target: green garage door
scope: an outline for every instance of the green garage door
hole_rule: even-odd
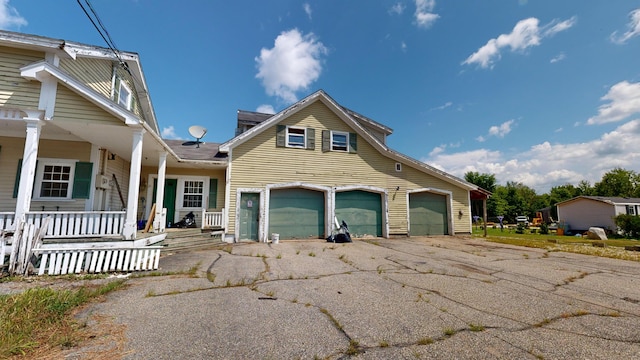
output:
[[[410,236],[433,235],[441,235],[448,234],[448,230],[447,207],[446,196],[432,193],[425,192],[423,193],[414,193],[409,195],[410,219]]]
[[[345,221],[348,226],[350,234],[354,237],[361,237],[365,235],[370,235],[378,237],[382,237],[382,203],[380,194],[364,191],[358,190],[354,191],[337,192],[335,195],[335,210],[336,216],[339,222]]]
[[[270,192],[269,215],[269,235],[278,232],[280,239],[289,239],[324,238],[325,228],[325,201],[324,192],[310,190],[298,188],[286,189],[273,190]]]

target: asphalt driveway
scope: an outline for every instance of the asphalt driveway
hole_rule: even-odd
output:
[[[346,244],[334,244],[321,241],[282,241],[278,244],[240,243],[215,249],[167,254],[160,261],[161,271],[174,272],[171,276],[150,276],[128,280],[129,288],[110,294],[106,302],[94,305],[85,312],[91,326],[123,330],[97,336],[103,348],[109,341],[121,344],[112,348],[111,355],[132,359],[343,359],[497,359],[640,359],[640,263],[497,244],[464,237],[439,237],[362,241]],[[98,345],[66,353],[68,358],[88,358]]]

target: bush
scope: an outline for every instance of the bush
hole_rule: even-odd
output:
[[[540,226],[540,234],[549,234],[549,228],[547,224],[543,222]]]
[[[518,234],[524,234],[525,227],[524,223],[518,223],[515,232]]]
[[[621,214],[613,218],[616,224],[616,225],[622,232],[627,238],[640,239],[640,216],[631,215],[625,214]]]

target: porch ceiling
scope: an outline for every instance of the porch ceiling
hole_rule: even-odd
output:
[[[132,143],[132,134],[135,129],[125,125],[101,124],[92,122],[57,120],[45,120],[41,132],[40,139],[71,141],[86,141],[110,152],[127,161],[131,161]],[[168,151],[157,138],[148,131],[144,133],[143,144],[143,151],[142,166],[158,167],[160,153]],[[190,161],[177,158],[170,153],[167,157],[167,168],[176,168],[214,169],[227,167],[222,162],[208,161]],[[25,122],[20,120],[0,120],[0,132],[3,136],[25,138]]]

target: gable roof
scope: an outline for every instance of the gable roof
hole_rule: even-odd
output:
[[[456,185],[470,191],[475,191],[476,195],[489,196],[489,192],[473,184],[431,166],[423,162],[417,160],[393,150],[376,138],[368,131],[364,127],[354,116],[364,117],[343,107],[322,90],[318,90],[294,104],[258,124],[254,127],[226,142],[220,145],[219,151],[223,153],[227,153],[236,147],[251,139],[274,125],[314,103],[320,101],[349,126],[362,138],[382,154],[387,157],[413,167],[423,172],[445,181]],[[369,120],[373,124],[382,125],[367,118],[364,118]]]
[[[636,204],[640,204],[640,198],[618,197],[591,196],[580,196],[557,203],[556,205],[563,205],[568,203],[577,201],[582,200],[587,200],[596,201],[604,203],[611,205],[619,205]]]
[[[149,94],[146,81],[138,53],[118,51],[119,59],[111,49],[60,39],[56,39],[35,35],[0,30],[0,44],[9,47],[19,48],[53,53],[62,58],[74,59],[80,57],[118,61],[122,60],[136,83],[135,90],[147,124],[152,130],[159,134],[159,129]],[[25,66],[24,69],[34,70],[27,75],[35,75],[35,71],[45,71],[64,83],[68,82],[70,77],[61,70],[50,64],[48,66],[36,63]],[[126,115],[109,104],[105,110],[109,111],[121,118],[128,120]],[[100,95],[91,93],[88,98],[105,108],[104,103],[99,99]],[[89,88],[73,78],[72,89]],[[83,94],[88,92],[82,90]]]

